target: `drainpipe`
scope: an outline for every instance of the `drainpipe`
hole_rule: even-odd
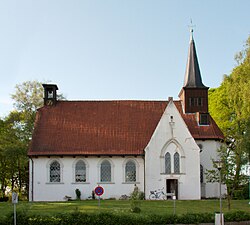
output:
[[[33,173],[34,169],[34,162],[32,158],[30,158],[31,164],[31,169],[30,167],[31,171],[31,192],[30,190],[31,196],[31,200],[33,203],[34,197],[34,171]]]

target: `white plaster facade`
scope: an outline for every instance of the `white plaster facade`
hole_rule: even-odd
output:
[[[129,157],[114,157],[110,158],[102,157],[90,157],[86,158],[76,157],[77,158],[69,157],[62,157],[64,158],[56,157],[39,157],[37,158],[30,159],[30,200],[37,201],[63,201],[65,196],[71,196],[73,200],[76,196],[75,191],[78,188],[81,192],[81,199],[85,199],[92,195],[92,191],[99,185],[104,188],[104,193],[101,198],[119,198],[122,194],[130,195],[134,188],[135,183],[141,191],[144,191],[144,159],[140,157],[133,158]],[[57,183],[53,183],[49,181],[49,164],[55,160],[56,160],[60,163],[61,175],[61,181]],[[79,183],[75,182],[75,165],[78,160],[83,160],[86,165],[87,173],[86,182],[81,182]],[[111,163],[111,182],[100,182],[100,162],[105,159]],[[128,160],[133,160],[136,165],[136,182],[125,182],[125,165]]]

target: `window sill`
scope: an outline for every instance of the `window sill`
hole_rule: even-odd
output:
[[[64,184],[64,182],[47,182],[45,183],[51,185],[56,184],[54,185]]]
[[[122,184],[140,184],[140,182],[122,182]]]
[[[97,182],[97,184],[115,184],[115,182]]]
[[[180,175],[185,175],[185,173],[161,173],[159,174],[164,175],[175,176]]]
[[[73,182],[70,184],[90,184],[90,182]]]

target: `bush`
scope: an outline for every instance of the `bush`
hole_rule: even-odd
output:
[[[9,197],[0,197],[0,202],[7,202],[9,199]]]
[[[239,188],[240,189],[234,191],[233,194],[233,199],[238,200],[248,199],[249,197],[249,185],[247,184],[243,185]]]
[[[145,195],[144,192],[140,191],[139,190],[135,184],[134,192],[133,190],[132,194],[131,192],[130,199],[135,200],[144,200],[145,199]]]
[[[249,221],[250,219],[250,213],[247,213],[243,211],[234,211],[236,212],[232,212],[226,213],[224,214],[224,218],[226,222],[229,222],[233,221],[237,222],[244,221]]]
[[[138,200],[131,200],[130,207],[131,205],[131,211],[134,213],[140,213],[141,212],[140,203]]]
[[[76,195],[76,199],[79,200],[81,199],[81,191],[78,189],[75,190]]]

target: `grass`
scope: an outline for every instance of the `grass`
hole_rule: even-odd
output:
[[[31,202],[20,201],[17,205],[17,211],[26,211],[30,215],[34,214],[43,215],[54,215],[58,213],[62,213],[78,211],[83,212],[89,213],[104,212],[125,213],[125,214],[130,212],[130,201],[125,200],[121,201],[115,200],[101,200],[99,208],[97,200],[86,200],[84,201],[54,202],[37,202],[29,203]],[[180,201],[176,200],[176,214],[195,213],[214,213],[219,211],[219,200],[207,200],[185,201]],[[145,215],[149,215],[158,214],[156,215],[173,214],[173,201],[169,200],[170,201],[140,201],[141,214]],[[236,211],[240,210],[242,211],[249,212],[250,208],[249,201],[247,200],[233,200],[232,202],[231,211]],[[2,217],[13,212],[13,204],[0,202],[0,217]],[[223,213],[228,212],[226,200],[223,200],[222,209]]]

